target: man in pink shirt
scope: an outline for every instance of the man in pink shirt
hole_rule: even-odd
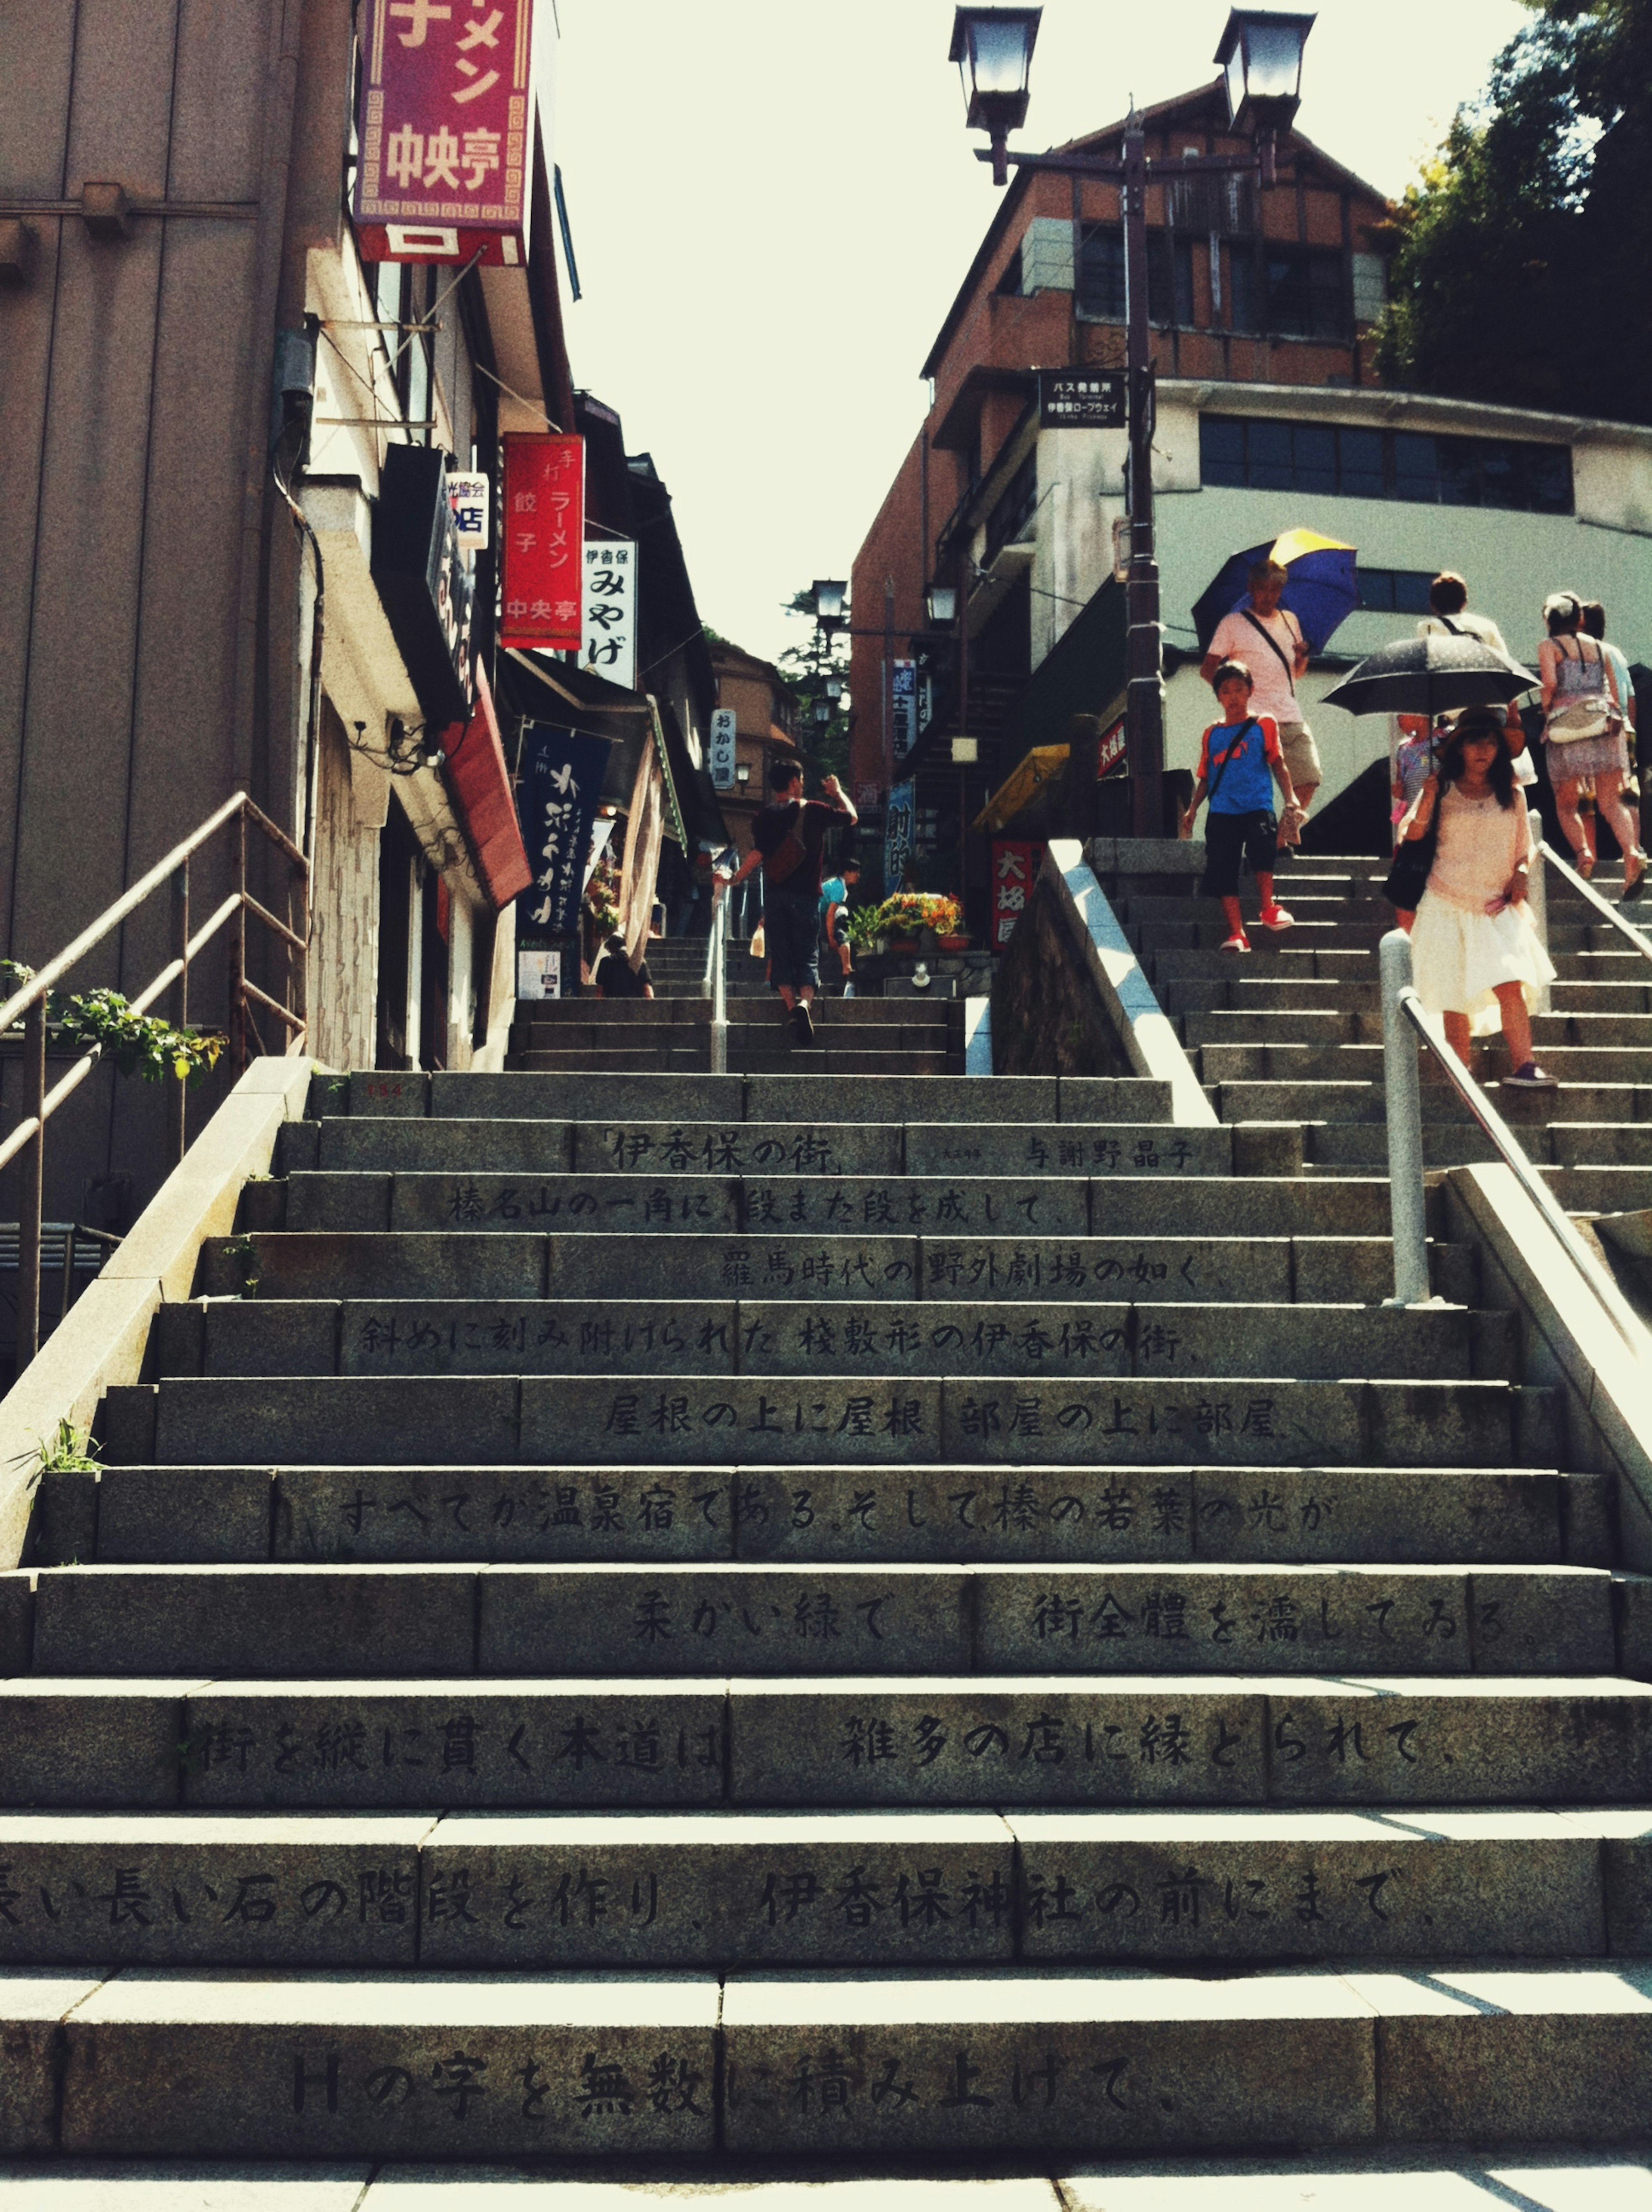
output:
[[[1283,565],[1268,559],[1253,565],[1248,572],[1248,603],[1222,618],[1201,666],[1201,678],[1210,684],[1222,662],[1236,659],[1247,662],[1254,677],[1252,714],[1270,716],[1278,725],[1280,745],[1301,811],[1281,831],[1280,844],[1299,845],[1301,823],[1324,776],[1320,757],[1296,691],[1296,680],[1308,670],[1309,652],[1296,618],[1278,604],[1288,575]]]

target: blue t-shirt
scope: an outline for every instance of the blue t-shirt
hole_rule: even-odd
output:
[[[1205,732],[1198,774],[1206,782],[1210,812],[1238,815],[1272,809],[1273,795],[1270,763],[1282,760],[1277,723],[1272,716],[1254,716],[1242,724],[1215,723]]]
[[[832,905],[847,905],[847,891],[843,880],[840,876],[827,879],[823,884],[819,908],[820,918],[823,921]]]

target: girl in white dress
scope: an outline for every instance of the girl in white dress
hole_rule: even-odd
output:
[[[1529,1015],[1541,987],[1555,975],[1525,902],[1533,848],[1526,807],[1515,787],[1513,764],[1503,741],[1501,718],[1489,709],[1470,709],[1461,716],[1434,775],[1430,776],[1406,818],[1402,836],[1410,842],[1422,839],[1439,817],[1436,854],[1411,933],[1415,985],[1424,1006],[1442,1016],[1449,1042],[1466,1063],[1470,1060],[1470,1037],[1503,1031],[1513,1073],[1504,1080],[1521,1088],[1552,1087],[1553,1083],[1534,1063]]]

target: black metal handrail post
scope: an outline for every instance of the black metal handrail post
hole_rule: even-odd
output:
[[[39,998],[27,1010],[24,1034],[24,1115],[34,1123],[34,1134],[27,1156],[20,1204],[19,1246],[20,1291],[17,1313],[18,1368],[32,1359],[39,1349],[46,1110],[46,1000]]]
[[[190,951],[190,866],[187,858],[173,876],[173,940],[175,962],[179,971],[173,992],[174,1025],[181,1030],[188,1024],[188,974]],[[187,1083],[185,1078],[175,1077],[173,1105],[176,1158],[182,1159],[187,1143]]]

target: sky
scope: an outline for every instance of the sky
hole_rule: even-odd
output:
[[[583,297],[565,313],[574,380],[621,412],[629,451],[648,450],[671,492],[702,620],[770,659],[808,633],[784,603],[818,575],[844,576],[924,416],[920,367],[998,202],[988,169],[974,159],[957,69],[946,63],[953,0],[557,0],[556,134]],[[1305,52],[1299,128],[1340,162],[1396,196],[1442,137],[1458,104],[1483,89],[1495,54],[1530,15],[1517,0],[1322,0]],[[1101,125],[1211,79],[1227,0],[1047,0],[1031,71],[1029,123],[1011,143],[1036,151]]]

